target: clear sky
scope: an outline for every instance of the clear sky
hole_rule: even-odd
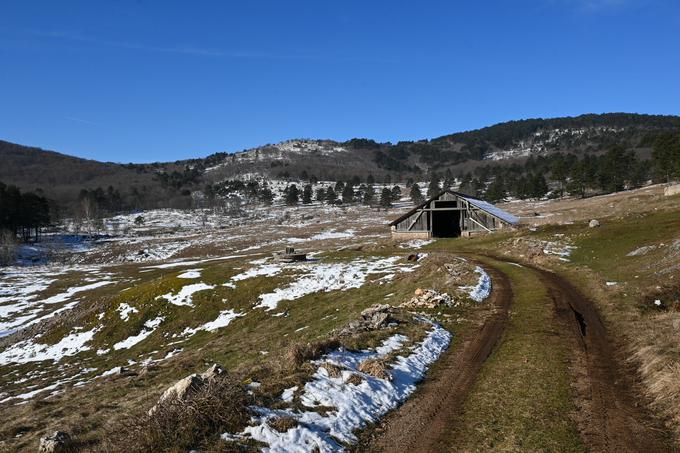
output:
[[[341,140],[361,136],[391,142],[434,137],[514,119],[619,111],[680,115],[680,0],[662,0],[332,1],[58,1],[6,0],[0,9],[0,139],[105,161],[130,162],[164,161],[203,156],[217,151],[233,151],[292,138],[327,138]]]

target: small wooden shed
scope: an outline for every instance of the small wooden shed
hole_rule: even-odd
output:
[[[500,209],[492,204],[480,199],[450,190],[445,190],[412,209],[391,223],[392,238],[400,240],[409,239],[424,239],[434,237],[448,237],[469,236],[473,234],[489,232],[504,228],[512,227],[518,223],[519,219],[515,216]]]

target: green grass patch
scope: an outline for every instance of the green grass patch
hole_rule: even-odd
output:
[[[498,265],[511,278],[515,297],[508,326],[500,342],[481,370],[479,377],[463,408],[459,423],[450,434],[446,448],[457,451],[584,451],[576,429],[568,414],[574,410],[569,384],[569,373],[567,367],[568,349],[553,323],[553,306],[547,292],[534,273],[526,269],[505,265]]]

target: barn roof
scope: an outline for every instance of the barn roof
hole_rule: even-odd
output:
[[[409,217],[432,201],[437,199],[447,192],[457,196],[467,201],[474,206],[483,211],[507,223],[515,224],[519,222],[519,218],[505,211],[486,201],[467,195],[447,189],[430,198],[393,221],[389,225],[395,225]]]

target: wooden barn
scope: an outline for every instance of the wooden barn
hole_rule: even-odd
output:
[[[485,201],[450,190],[445,190],[406,213],[391,223],[392,238],[400,240],[407,239],[424,239],[434,237],[448,237],[469,236],[473,234],[489,232],[504,228],[510,227],[518,223],[519,219],[513,215],[508,213]]]

